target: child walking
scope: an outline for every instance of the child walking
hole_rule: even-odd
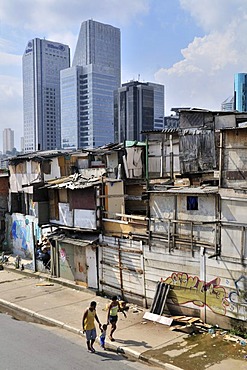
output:
[[[101,329],[100,341],[100,345],[104,350],[106,349],[105,346],[105,341],[107,328],[107,324],[103,324],[103,325]]]

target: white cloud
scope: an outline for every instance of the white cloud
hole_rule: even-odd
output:
[[[0,66],[20,66],[21,64],[21,56],[7,53],[1,52],[0,53]]]
[[[7,24],[13,27],[23,27],[26,29],[34,29],[38,31],[50,31],[55,29],[64,30],[79,24],[84,20],[92,18],[104,22],[112,22],[122,24],[127,23],[139,14],[148,12],[150,0],[126,0],[122,1],[116,0],[65,0],[22,0],[24,1],[14,0],[8,1],[4,0],[0,0],[0,18]]]
[[[181,7],[188,11],[195,20],[199,26],[201,26],[206,32],[219,31],[223,31],[227,29],[229,25],[237,18],[242,18],[247,11],[247,0],[184,0],[180,0]]]
[[[168,114],[171,107],[187,106],[205,108],[215,110],[220,110],[221,102],[230,95],[233,95],[233,89],[234,73],[243,72],[247,72],[247,39],[242,36],[247,34],[246,14],[247,10],[247,0],[230,0],[226,1],[222,0],[180,0],[181,5],[190,12],[195,19],[208,33],[203,37],[195,37],[193,41],[185,48],[181,51],[182,59],[169,68],[162,68],[156,72],[155,77],[156,81],[166,85],[167,101],[167,107],[166,114]]]

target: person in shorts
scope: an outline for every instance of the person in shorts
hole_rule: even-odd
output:
[[[118,311],[122,312],[126,319],[126,315],[125,312],[121,309],[118,299],[117,301],[117,296],[113,296],[112,299],[112,301],[109,306],[108,311],[107,321],[110,325],[111,323],[111,329],[110,333],[109,338],[111,341],[115,341],[114,337],[113,339],[113,334],[115,331],[117,327],[116,324],[117,324],[118,316]]]
[[[86,340],[88,351],[94,353],[95,351],[93,345],[95,341],[97,335],[95,325],[95,319],[99,325],[100,331],[101,329],[101,324],[98,318],[96,311],[96,305],[97,305],[95,301],[91,301],[89,308],[84,312],[82,320],[82,324],[83,332],[86,336]]]

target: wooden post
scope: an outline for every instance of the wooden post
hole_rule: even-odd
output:
[[[141,268],[143,272],[142,276],[143,292],[143,307],[146,308],[147,308],[146,290],[145,271],[145,265],[144,252],[144,248],[143,243],[144,242],[140,241],[140,251],[142,251],[142,254],[140,255],[141,267]]]
[[[222,169],[223,153],[223,133],[224,132],[220,131],[220,144],[219,161],[219,187],[223,186],[222,185]]]
[[[35,272],[37,271],[36,262],[36,239],[34,229],[34,223],[35,222],[31,221],[32,234],[33,242],[33,271]]]
[[[191,248],[192,258],[194,254],[193,247],[193,222],[191,222]]]
[[[171,248],[170,237],[170,231],[171,221],[172,220],[168,219],[168,246],[169,254],[171,252]]]
[[[241,262],[243,266],[244,264],[244,252],[245,236],[245,226],[242,226],[241,231]]]
[[[119,268],[120,282],[120,286],[122,298],[124,301],[124,293],[123,282],[122,269],[121,254],[121,250],[120,241],[118,238],[118,248],[119,264]]]
[[[174,163],[173,152],[173,138],[171,134],[169,138],[170,142],[170,176],[173,181],[174,175],[174,166],[173,161]]]

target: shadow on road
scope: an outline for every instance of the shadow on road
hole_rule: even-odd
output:
[[[148,345],[147,342],[143,341],[139,342],[141,341],[127,340],[116,339],[116,342],[119,343],[131,346],[142,346],[146,348],[152,348],[152,346]]]

